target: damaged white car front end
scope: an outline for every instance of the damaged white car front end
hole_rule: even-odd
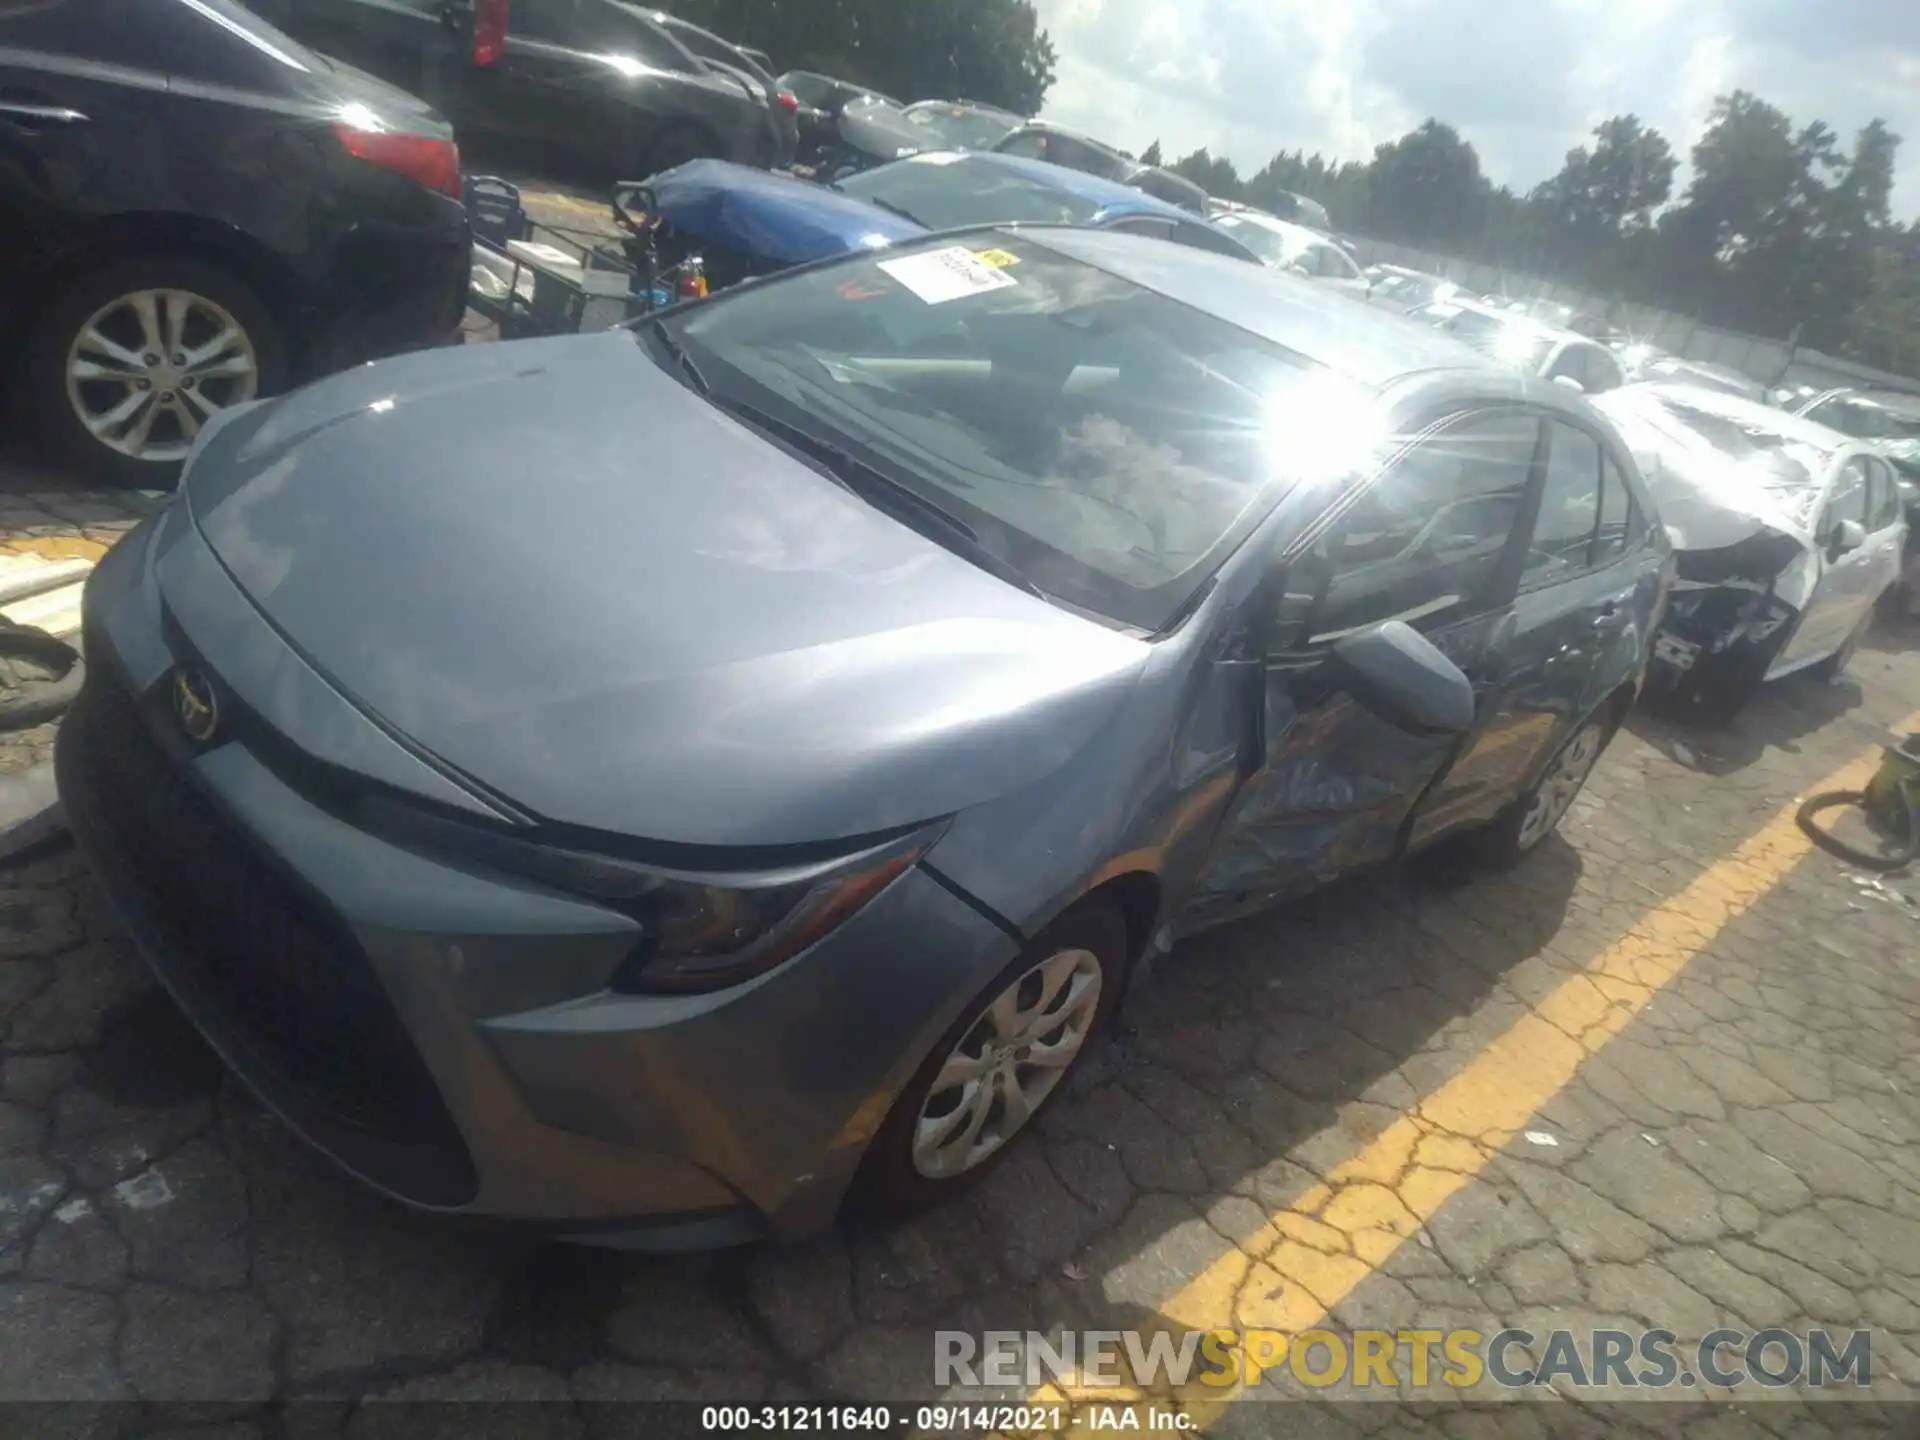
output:
[[[1676,571],[1662,622],[1656,633],[1650,682],[1729,709],[1736,708],[1766,679],[1784,671],[1788,643],[1812,600],[1823,573],[1822,545],[1816,537],[1824,480],[1835,452],[1809,433],[1777,434],[1744,413],[1748,402],[1690,386],[1631,386],[1596,400],[1635,452],[1673,546]],[[1794,424],[1796,433],[1819,428]]]

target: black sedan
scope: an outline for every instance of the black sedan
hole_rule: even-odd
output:
[[[60,789],[76,835],[161,978],[225,1057],[282,1115],[353,1172],[421,1208],[518,1216],[596,1243],[709,1245],[824,1226],[855,1180],[898,1205],[948,1194],[1002,1156],[1090,1052],[1142,958],[1167,941],[1453,834],[1510,863],[1548,844],[1642,682],[1668,554],[1630,453],[1594,409],[1559,385],[1500,373],[1458,343],[1244,261],[1112,231],[1024,226],[944,233],[749,282],[631,329],[407,358],[340,376],[207,431],[174,504],[111,551],[88,586],[88,683],[59,736]]]
[[[450,127],[421,101],[311,51],[228,0],[60,0],[60,4],[0,5],[0,351],[12,368],[5,381],[60,454],[87,472],[142,485],[169,484],[202,425],[225,409],[336,368],[459,336],[471,258],[458,157]]]
[[[473,0],[470,18],[458,32],[446,24],[446,0],[249,0],[255,9],[321,52],[350,61],[432,101],[462,129],[528,144],[546,156],[612,179],[649,174],[701,156],[759,165],[784,165],[794,158],[794,102],[740,50],[705,32],[652,12],[617,0]]]

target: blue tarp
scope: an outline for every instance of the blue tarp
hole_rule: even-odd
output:
[[[658,217],[677,231],[784,266],[800,264],[862,248],[909,240],[928,232],[915,223],[821,185],[724,161],[701,159],[684,164],[650,179]]]

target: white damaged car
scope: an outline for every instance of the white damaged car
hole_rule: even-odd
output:
[[[1721,720],[1738,711],[1767,681],[1808,668],[1830,678],[1844,670],[1880,596],[1899,579],[1906,528],[1896,472],[1873,448],[1814,422],[1744,398],[1697,386],[1635,383],[1593,399],[1636,453],[1674,547],[1677,574],[1655,646],[1651,683],[1669,687],[1699,712]]]

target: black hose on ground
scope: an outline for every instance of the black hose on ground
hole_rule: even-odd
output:
[[[46,631],[0,619],[0,732],[27,729],[59,717],[68,709],[84,682],[85,666],[80,651]]]
[[[1844,804],[1861,805],[1866,797],[1863,791],[1830,791],[1811,796],[1802,803],[1795,816],[1799,826],[1818,847],[1850,863],[1863,868],[1884,873],[1902,869],[1920,854],[1920,801],[1916,800],[1913,785],[1901,784],[1896,790],[1905,806],[1904,834],[1895,852],[1873,854],[1855,849],[1839,840],[1813,819],[1817,814]]]

